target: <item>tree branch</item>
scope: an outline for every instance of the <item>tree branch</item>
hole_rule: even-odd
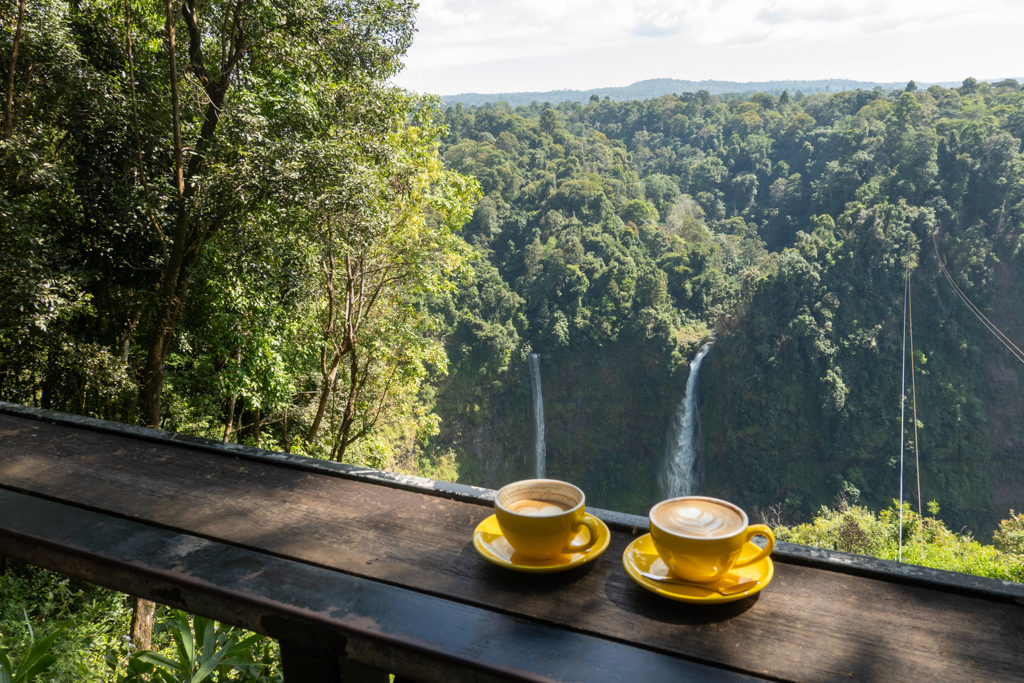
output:
[[[170,79],[172,102],[174,170],[175,176],[175,186],[179,199],[183,197],[185,192],[183,172],[182,147],[180,117],[180,105],[178,87],[178,79],[176,59],[176,45],[173,4],[172,0],[166,0],[166,29],[169,45]]]
[[[153,209],[153,204],[147,180],[143,158],[139,128],[135,82],[135,75],[131,35],[131,0],[125,0],[126,34],[126,41],[132,108],[133,131],[135,139],[140,178],[143,186],[147,209],[149,216],[158,236],[165,264],[169,259],[166,239]]]
[[[205,68],[202,52],[202,33],[199,27],[195,0],[182,0],[182,15],[189,33],[189,70],[200,82],[205,90],[211,80]]]
[[[18,17],[13,44],[5,110],[3,134],[3,139],[7,139],[10,135],[13,123],[12,120],[12,110],[15,80],[15,76],[18,50],[21,37],[24,18],[25,4],[25,0],[20,0]]]

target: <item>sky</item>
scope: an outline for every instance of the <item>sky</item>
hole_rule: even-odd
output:
[[[867,81],[959,81],[970,76],[983,80],[1024,76],[1024,0],[628,0],[420,0],[416,37],[406,59],[406,68],[394,79],[397,85],[422,93],[450,95],[468,92],[495,93],[623,86],[650,78],[745,81],[839,78]]]

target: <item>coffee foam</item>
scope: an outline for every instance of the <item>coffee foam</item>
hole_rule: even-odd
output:
[[[577,488],[569,484],[555,480],[526,480],[512,483],[502,488],[496,498],[496,504],[511,512],[532,516],[536,513],[524,512],[518,508],[523,501],[533,501],[561,507],[561,513],[582,504],[584,499],[583,493]],[[549,516],[559,513],[549,512]]]
[[[522,499],[507,505],[509,511],[522,515],[529,516],[552,516],[560,514],[569,510],[573,506],[557,501],[544,500],[534,499]]]
[[[662,529],[671,533],[692,537],[710,538],[731,536],[743,529],[745,525],[743,516],[732,507],[705,499],[695,499],[691,498],[668,502],[660,505],[652,516],[652,520]]]

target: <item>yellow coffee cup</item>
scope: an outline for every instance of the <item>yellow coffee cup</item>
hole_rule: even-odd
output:
[[[598,538],[599,522],[585,513],[585,495],[579,488],[565,482],[548,479],[534,479],[514,482],[499,490],[495,499],[495,516],[505,538],[514,550],[525,558],[536,560],[552,559],[564,553],[586,552]],[[570,544],[584,526],[589,530],[589,540],[585,544]]]
[[[695,583],[711,583],[721,578],[731,569],[756,563],[769,555],[774,547],[774,535],[767,525],[750,525],[746,512],[727,501],[701,496],[690,496],[666,500],[654,506],[649,513],[652,540],[659,555],[675,577]],[[768,544],[757,554],[739,561],[741,551],[745,544],[756,536],[764,536]]]

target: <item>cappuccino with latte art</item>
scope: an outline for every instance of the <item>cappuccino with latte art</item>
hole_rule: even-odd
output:
[[[759,562],[770,554],[774,546],[774,537],[770,528],[764,525],[749,525],[747,516],[739,507],[722,500],[700,496],[691,496],[666,500],[654,506],[650,512],[651,539],[659,556],[673,576],[694,583],[709,583],[717,581],[734,568],[744,567]],[[762,536],[768,541],[762,549],[751,543],[747,553],[740,559],[744,549],[755,536]]]
[[[668,501],[658,506],[656,513],[651,515],[654,522],[663,529],[672,533],[693,537],[710,538],[730,536],[746,528],[746,521],[739,511],[731,507],[708,499],[691,498],[687,499]]]

